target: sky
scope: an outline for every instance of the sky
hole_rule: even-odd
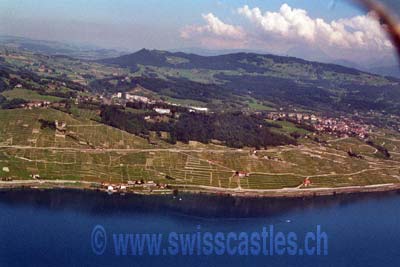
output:
[[[171,1],[159,0],[121,0],[115,1],[103,0],[0,0],[0,34],[28,37],[33,39],[52,40],[74,43],[90,44],[107,48],[114,48],[126,51],[134,51],[142,48],[157,49],[172,49],[176,50],[191,47],[213,50],[249,50],[301,57],[318,60],[347,60],[361,64],[393,57],[393,47],[383,31],[372,15],[343,0],[194,0],[175,0]]]

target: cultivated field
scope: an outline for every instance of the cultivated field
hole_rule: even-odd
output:
[[[52,180],[90,181],[122,183],[132,180],[144,180],[190,187],[197,186],[211,186],[209,188],[264,189],[300,188],[306,176],[312,180],[311,188],[398,183],[400,179],[400,138],[398,134],[378,132],[373,135],[376,142],[387,147],[392,155],[391,159],[383,159],[377,155],[376,149],[355,138],[335,138],[328,136],[322,137],[328,142],[322,145],[307,139],[300,140],[301,145],[295,146],[276,147],[254,153],[249,149],[232,149],[221,146],[198,144],[180,144],[173,146],[160,141],[155,145],[149,144],[147,140],[96,122],[88,119],[95,115],[79,111],[81,116],[75,117],[53,109],[39,109],[27,110],[0,110],[0,177],[11,177],[15,179],[32,179],[31,175],[39,174],[41,179]],[[40,120],[66,122],[65,132],[42,127]],[[361,154],[363,159],[349,157],[348,150]],[[246,178],[236,175],[237,171],[247,173]],[[285,125],[289,130],[291,125]]]

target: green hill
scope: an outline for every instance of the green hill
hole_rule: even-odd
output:
[[[131,69],[138,77],[129,81],[117,81],[114,86],[110,85],[110,79],[98,80],[91,84],[97,89],[112,90],[122,90],[131,88],[139,84],[162,95],[180,99],[189,99],[206,102],[209,106],[219,101],[241,102],[245,98],[250,96],[262,102],[269,101],[279,106],[292,105],[308,109],[331,111],[377,110],[395,113],[399,113],[400,90],[399,79],[381,76],[338,65],[313,62],[291,57],[287,57],[249,53],[239,53],[216,56],[202,56],[191,54],[143,49],[135,53],[115,58],[105,59],[98,62],[105,64],[109,64]]]

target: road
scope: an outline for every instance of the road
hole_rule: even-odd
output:
[[[165,148],[137,148],[127,149],[109,148],[105,149],[101,148],[84,148],[62,147],[35,147],[31,146],[11,145],[0,145],[0,149],[13,149],[36,150],[45,150],[64,151],[87,152],[99,153],[106,152],[174,152],[179,153],[186,152],[201,153],[205,152],[214,153],[248,153],[248,151],[241,149],[240,150],[234,149],[187,149]]]

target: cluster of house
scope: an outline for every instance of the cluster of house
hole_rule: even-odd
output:
[[[198,112],[208,112],[208,108],[202,107],[197,107],[191,106],[187,108],[189,108],[189,112],[193,113]],[[154,108],[154,112],[155,111],[159,114],[163,115],[167,115],[171,114],[171,110],[166,108]],[[168,102],[164,102],[170,105],[174,105],[176,106],[177,104],[170,103]]]
[[[31,101],[31,102],[24,104],[21,105],[22,108],[30,109],[35,108],[46,108],[50,106],[53,107],[59,107],[56,105],[64,105],[65,107],[65,103],[57,103],[52,103],[49,101]],[[66,86],[66,83],[64,82],[54,82],[56,83],[52,83],[48,84],[48,88],[52,90],[56,90],[58,87],[59,86]],[[20,89],[24,87],[22,84],[19,83],[14,86],[15,89]]]
[[[161,189],[167,189],[169,185],[160,183],[156,183],[153,181],[133,180],[135,181],[129,181],[125,184],[113,184],[105,182],[101,183],[101,187],[109,192],[113,193],[114,192],[125,192],[130,188],[141,188],[150,190]]]
[[[267,114],[267,118],[273,120],[277,120],[281,119],[286,120],[296,121],[299,123],[305,123],[313,126],[316,131],[322,132],[333,133],[341,137],[352,136],[357,136],[362,139],[366,139],[371,128],[367,125],[359,122],[353,119],[342,116],[339,118],[334,118],[319,116],[313,114],[297,113],[272,112]]]
[[[340,137],[357,136],[362,139],[366,139],[370,130],[369,126],[364,124],[359,123],[351,119],[347,118],[342,118],[338,119],[334,118],[327,118],[323,119],[313,126],[317,131],[324,132],[334,133]]]
[[[30,110],[34,108],[50,108],[48,107],[55,108],[65,108],[66,104],[61,102],[57,102],[41,101],[32,101],[27,103],[21,104],[21,108],[28,109]]]
[[[299,122],[306,121],[315,122],[319,122],[317,121],[322,120],[322,117],[317,116],[313,114],[295,113],[275,112],[270,112],[267,114],[267,118],[271,120],[288,119],[295,120]]]
[[[27,103],[21,104],[21,108],[29,109],[38,108],[46,108],[50,106],[51,102],[47,101],[32,101]]]
[[[121,104],[132,101],[133,102],[139,102],[147,104],[157,104],[157,103],[170,105],[173,106],[182,106],[182,105],[176,103],[172,103],[167,101],[159,100],[154,100],[144,96],[127,93],[117,92],[112,95],[110,99],[117,100],[117,103]],[[208,112],[208,108],[204,107],[188,106],[183,106],[189,109],[189,112]],[[171,113],[171,109],[161,108],[154,108],[154,110],[158,113],[163,115],[167,115]]]
[[[149,104],[154,104],[157,102],[148,98],[148,97],[126,93],[125,95],[125,99],[129,101],[134,101],[141,102]],[[119,96],[122,93],[118,93]]]
[[[126,93],[118,92],[111,95],[111,97],[112,99],[116,99],[129,101],[133,101],[145,103],[150,104],[155,104],[156,102],[156,101],[144,96],[131,94],[132,93]]]
[[[118,184],[102,183],[101,186],[103,188],[109,192],[113,193],[114,192],[123,192],[127,191],[127,186],[122,184]]]
[[[79,103],[88,102],[92,102],[99,103],[103,102],[104,98],[102,95],[78,95],[75,99],[75,104],[78,105]]]

